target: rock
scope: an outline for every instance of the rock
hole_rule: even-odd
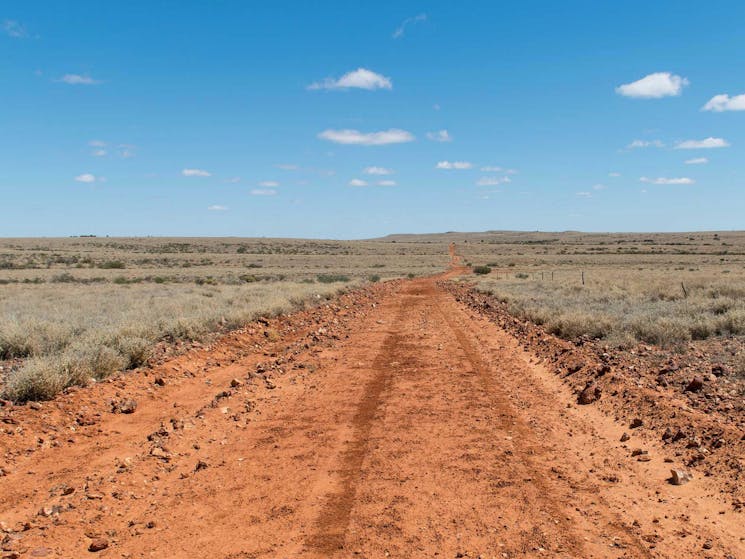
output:
[[[682,470],[676,469],[671,469],[671,474],[670,483],[674,485],[682,485],[691,481],[692,475]]]
[[[602,392],[595,382],[589,382],[579,395],[578,399],[578,403],[582,405],[590,404],[596,401],[600,398]]]
[[[7,469],[1,466],[0,467],[0,477],[2,477],[7,476],[9,472],[8,471]]]
[[[666,441],[670,439],[674,436],[674,434],[670,428],[668,426],[662,436],[662,441]]]
[[[109,546],[109,542],[104,538],[99,537],[92,540],[89,546],[88,550],[91,552],[98,552],[107,549]]]
[[[709,550],[713,548],[713,543],[710,541],[706,541],[703,545],[703,549]]]
[[[112,403],[112,412],[116,413],[129,414],[134,413],[137,407],[137,401],[133,399],[125,399]]]
[[[634,457],[642,455],[647,454],[647,451],[637,448],[632,451],[631,456]]]
[[[643,420],[639,418],[635,418],[631,421],[630,426],[630,428],[633,429],[640,428],[643,424]]]
[[[714,375],[718,377],[723,376],[729,374],[729,370],[725,365],[719,364],[715,364],[714,366],[713,364],[711,371]]]
[[[197,472],[205,469],[208,468],[208,464],[205,461],[199,460],[196,465],[194,469],[195,472]]]
[[[688,384],[685,390],[691,392],[697,392],[701,390],[704,386],[704,382],[703,378],[699,376],[695,376]]]
[[[38,402],[31,402],[29,405],[30,409],[37,410],[37,411],[42,409],[42,404]]]
[[[236,378],[233,378],[230,383],[230,385],[232,388],[236,388],[242,386],[243,384],[243,382]]]
[[[620,440],[621,442],[625,442],[629,440],[631,438],[629,434],[625,432],[624,432],[621,437]]]
[[[165,386],[166,382],[165,381],[162,377],[156,377],[154,381],[154,384],[158,386]]]

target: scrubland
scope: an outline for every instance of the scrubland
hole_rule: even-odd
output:
[[[268,239],[138,239],[74,238],[66,239],[7,239],[0,242],[0,390],[3,396],[17,401],[49,398],[66,387],[104,378],[114,372],[137,367],[145,363],[157,343],[201,340],[213,333],[237,328],[259,316],[285,312],[323,300],[347,288],[387,278],[433,273],[446,267],[447,251],[429,246],[399,248],[396,243],[276,240]]]
[[[478,288],[509,304],[512,313],[543,325],[551,332],[567,339],[575,339],[585,336],[602,339],[621,347],[641,342],[672,348],[682,348],[686,342],[722,336],[740,336],[745,334],[745,233],[716,233],[597,235],[574,233],[552,234],[497,234],[464,239],[462,252],[466,260],[474,266],[488,266],[492,271],[477,278]]]

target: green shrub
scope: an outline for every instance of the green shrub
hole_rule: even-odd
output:
[[[374,274],[368,277],[369,281],[375,283],[380,281],[380,276],[376,274]]]
[[[475,274],[484,275],[491,273],[492,269],[488,266],[484,265],[478,265],[480,266],[475,266],[473,267],[473,271]]]
[[[351,280],[348,276],[340,274],[319,274],[316,278],[318,282],[323,283],[348,282]]]
[[[124,262],[116,260],[117,261],[110,261],[102,262],[98,267],[102,269],[123,269],[126,267]]]

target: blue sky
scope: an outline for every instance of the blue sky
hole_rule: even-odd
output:
[[[0,224],[2,236],[111,235],[210,235],[363,238],[399,232],[504,229],[534,230],[649,231],[742,229],[745,224],[745,99],[745,2],[637,2],[349,2],[29,1],[5,0],[0,7],[0,190],[5,208]]]

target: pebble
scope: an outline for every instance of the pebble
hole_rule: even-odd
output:
[[[103,538],[95,538],[90,544],[88,548],[90,552],[98,552],[106,549],[110,546],[107,540]]]
[[[673,485],[682,485],[691,481],[692,477],[690,474],[682,470],[676,469],[671,469],[671,476],[670,480]]]

